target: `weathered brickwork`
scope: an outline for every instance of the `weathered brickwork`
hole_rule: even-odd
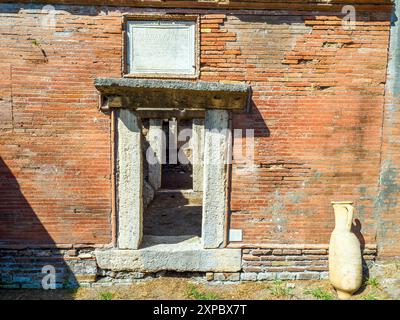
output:
[[[309,1],[299,0],[284,1],[274,0],[213,0],[181,1],[167,0],[163,1],[151,0],[111,0],[107,1],[101,0],[54,0],[50,3],[57,4],[101,5],[108,4],[112,6],[149,7],[168,8],[174,7],[179,8],[212,8],[251,9],[270,9],[313,10],[341,10],[344,4],[348,4],[346,0],[332,0],[328,1],[314,0],[307,0]],[[359,9],[370,10],[377,9],[377,4],[380,8],[390,10],[391,6],[391,0],[353,0],[351,3]],[[20,0],[19,3],[41,3],[46,2],[43,0]],[[0,0],[0,2],[10,2],[7,0]]]
[[[232,198],[232,227],[244,229],[244,242],[307,243],[327,242],[333,223],[333,215],[329,202],[334,199],[346,199],[355,201],[359,220],[366,238],[362,240],[374,244],[377,224],[374,218],[376,197],[378,193],[383,101],[386,72],[389,22],[387,13],[366,12],[361,14],[355,30],[343,30],[341,16],[336,14],[308,16],[299,14],[241,15],[232,16],[210,15],[201,19],[205,26],[202,30],[202,78],[206,80],[245,81],[251,83],[253,90],[253,109],[251,113],[235,114],[234,119],[234,128],[256,128],[256,155],[254,167],[239,164],[233,167]],[[305,224],[305,218],[313,222]]]
[[[0,249],[0,288],[7,288],[11,289],[18,288],[34,289],[39,288],[43,288],[43,283],[50,285],[52,282],[45,277],[49,275],[54,275],[55,284],[53,288],[73,288],[79,285],[89,285],[97,279],[98,268],[93,253],[93,248],[88,247],[84,248],[69,246],[62,246],[58,248],[41,248],[35,247],[13,246],[15,247],[4,249]],[[54,270],[55,272],[50,274]]]
[[[387,71],[387,79],[385,93],[385,102],[382,141],[381,170],[380,175],[380,186],[379,195],[376,200],[375,219],[378,223],[378,242],[380,246],[380,253],[382,256],[395,257],[400,257],[400,247],[398,243],[400,232],[400,219],[399,210],[400,184],[399,168],[400,158],[399,138],[400,110],[400,81],[398,72],[400,59],[400,51],[398,50],[399,40],[399,26],[398,18],[400,11],[400,4],[396,2],[396,7],[391,18],[392,24],[390,38],[391,36],[391,45],[389,49],[389,61]]]
[[[272,280],[276,279],[285,280],[315,280],[327,278],[328,274],[328,246],[302,246],[266,247],[251,249],[243,249],[243,266],[241,280]],[[366,268],[368,262],[376,260],[376,246],[369,246],[363,249],[364,265]]]
[[[1,85],[7,87],[9,91],[2,91],[2,95],[8,95],[2,101],[6,108],[1,111],[1,120],[8,123],[2,128],[0,140],[1,171],[0,208],[0,241],[14,243],[84,243],[101,244],[110,242],[111,189],[110,184],[110,117],[97,111],[98,97],[93,85],[94,78],[102,75],[119,76],[121,68],[121,26],[119,18],[85,13],[72,15],[65,11],[61,12],[55,28],[41,25],[46,14],[40,14],[41,10],[13,5],[1,5],[0,10],[0,32],[2,40],[0,46],[0,58],[3,73],[7,73]],[[6,101],[12,101],[12,108],[8,107]]]
[[[0,4],[0,181],[0,244],[5,248],[0,251],[1,287],[23,287],[36,286],[42,274],[32,275],[46,264],[38,245],[59,246],[48,253],[66,273],[71,270],[77,280],[80,274],[89,278],[94,275],[102,279],[124,277],[98,270],[92,254],[75,248],[112,244],[112,148],[110,114],[98,111],[99,98],[92,81],[97,77],[121,77],[123,56],[122,17],[123,13],[200,14],[200,81],[248,82],[253,92],[249,110],[232,114],[233,129],[255,129],[255,160],[252,166],[239,162],[233,165],[230,204],[230,227],[243,230],[243,241],[230,246],[243,248],[243,269],[241,273],[208,275],[214,280],[316,279],[326,277],[327,245],[334,223],[331,200],[350,200],[355,202],[356,222],[354,230],[363,246],[365,259],[400,255],[398,206],[399,180],[397,88],[394,68],[387,70],[391,14],[388,2],[370,8],[366,0],[358,12],[355,30],[343,30],[341,5],[310,11],[299,1],[292,1],[288,8],[270,0],[267,7],[255,1],[244,11],[246,1],[231,1],[231,6],[241,10],[227,10],[209,3],[189,8],[187,1],[176,9],[165,8],[103,7],[91,5],[94,1],[77,1],[88,6],[56,4],[69,1],[54,1],[55,26],[43,24],[42,4]],[[13,245],[26,245],[34,249],[13,249]],[[113,5],[129,5],[124,2],[113,1]],[[133,279],[142,275],[128,275]]]
[[[339,15],[304,16],[300,15],[282,16],[238,16],[229,18],[224,27],[235,31],[237,38],[235,45],[241,49],[240,66],[232,70],[234,76],[243,75],[241,80],[250,82],[253,89],[253,113],[237,115],[234,119],[234,127],[256,128],[255,167],[237,165],[233,167],[232,198],[232,228],[244,228],[244,243],[327,243],[334,221],[330,201],[337,199],[354,200],[365,243],[375,243],[376,223],[373,218],[374,200],[378,192],[383,100],[389,24],[387,14],[365,12],[354,31],[343,31]]]

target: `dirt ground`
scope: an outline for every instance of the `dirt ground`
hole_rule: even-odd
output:
[[[277,281],[249,282],[222,284],[216,284],[180,278],[155,278],[128,285],[117,285],[106,287],[94,287],[71,290],[0,290],[0,300],[22,300],[26,299],[43,300],[140,300],[148,299],[153,300],[169,299],[174,300],[192,299],[197,300],[222,300],[227,299],[240,300],[311,300],[333,300],[337,299],[336,293],[327,281]],[[378,282],[367,285],[352,298],[356,300],[379,300],[390,298],[384,290],[380,288]]]
[[[158,192],[154,199],[146,209],[144,215],[144,235],[161,236],[179,236],[184,235],[201,237],[202,211],[202,198],[196,199],[188,199],[180,192],[170,192],[166,193]]]

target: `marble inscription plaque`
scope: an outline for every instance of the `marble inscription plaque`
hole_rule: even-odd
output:
[[[196,71],[195,60],[195,21],[128,21],[128,61],[130,74],[159,74],[194,75]]]

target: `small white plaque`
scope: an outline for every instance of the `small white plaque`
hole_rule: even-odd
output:
[[[128,41],[128,60],[127,58],[129,74],[158,74],[195,75],[196,71],[195,49],[196,45],[195,37],[196,21],[134,21],[127,21]]]
[[[235,242],[242,241],[242,230],[240,229],[230,229],[229,232],[229,241]]]

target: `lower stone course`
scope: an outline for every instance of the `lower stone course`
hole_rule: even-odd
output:
[[[281,248],[274,247],[272,248],[246,248],[242,250],[242,271],[240,279],[244,281],[269,280],[316,280],[328,278],[328,247],[318,246],[313,247],[289,246]],[[376,247],[372,245],[363,249],[364,268],[367,269],[369,262],[374,261],[377,253]]]
[[[42,288],[42,280],[48,273],[42,270],[45,267],[54,267],[55,273],[56,288],[71,288],[79,286],[80,283],[95,282],[98,268],[93,253],[93,248],[65,249],[51,248],[53,249],[25,248],[22,249],[0,249],[0,288]]]
[[[95,248],[80,246],[75,248],[71,246],[70,248],[26,248],[0,249],[0,288],[42,288],[42,280],[46,273],[42,273],[42,267],[51,265],[56,269],[56,288],[71,288],[79,286],[94,286],[127,285],[145,279],[164,276],[172,276],[196,278],[219,282],[256,281],[287,280],[316,280],[328,278],[328,249],[306,249],[246,248],[242,250],[242,268],[240,272],[181,272],[167,271],[151,272],[117,271],[102,269],[98,266],[95,256]],[[370,264],[374,262],[377,251],[375,247],[366,247],[363,251],[365,273],[367,274]]]

